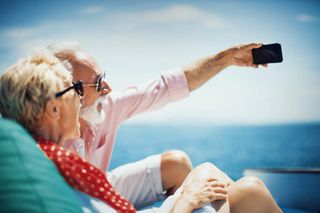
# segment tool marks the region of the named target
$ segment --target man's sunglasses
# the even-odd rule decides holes
[[[95,84],[83,84],[84,88],[85,86],[92,87],[96,87],[97,91],[100,92],[101,92],[102,88],[102,82],[105,78],[105,73],[104,73],[100,75],[97,80]]]
[[[73,86],[71,86],[62,91],[58,92],[55,94],[55,98],[57,98],[63,96],[64,94],[72,89],[74,89],[79,96],[84,96],[84,92],[83,85],[81,80],[74,82],[72,82]]]

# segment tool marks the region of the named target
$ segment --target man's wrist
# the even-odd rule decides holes
[[[233,65],[233,56],[235,51],[234,48],[231,48],[226,50],[222,52],[221,51],[222,56],[222,60],[224,61],[225,68],[226,67]]]
[[[230,48],[225,50],[224,50],[218,53],[211,58],[211,59],[215,66],[211,66],[214,67],[219,67],[221,70],[233,64],[233,57],[235,50],[234,52],[234,48]]]

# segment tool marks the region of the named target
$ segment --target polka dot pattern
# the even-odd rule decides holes
[[[107,179],[105,174],[100,170],[88,162],[84,160],[79,156],[73,152],[67,151],[58,145],[51,141],[39,138],[34,138],[37,140],[39,147],[43,150],[47,157],[53,161],[59,170],[61,174],[68,183],[72,187],[103,201],[120,213],[132,213],[136,211],[132,204],[130,203],[124,198],[117,193]]]

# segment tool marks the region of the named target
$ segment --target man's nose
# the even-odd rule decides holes
[[[111,87],[109,83],[107,81],[103,80],[101,83],[101,93],[100,91],[101,95],[106,95],[112,91]]]

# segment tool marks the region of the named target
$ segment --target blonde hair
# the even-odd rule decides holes
[[[48,100],[55,98],[55,93],[64,88],[64,84],[72,79],[71,75],[65,68],[57,58],[47,51],[43,51],[28,58],[21,59],[15,64],[7,69],[0,78],[0,112],[3,117],[13,119],[23,125],[30,133],[34,134],[39,127],[39,122],[46,104]]]

